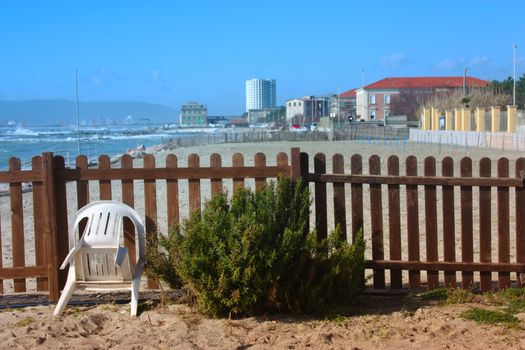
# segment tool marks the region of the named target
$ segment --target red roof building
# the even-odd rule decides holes
[[[465,83],[466,88],[487,86],[490,82],[473,77],[468,77],[456,76],[454,77],[406,77],[386,78],[365,86],[356,90],[356,103],[357,115],[363,119],[367,120],[374,119],[384,119],[390,115],[390,106],[392,97],[404,91],[411,91],[422,94],[429,94],[438,91],[451,91],[457,89],[462,89]]]

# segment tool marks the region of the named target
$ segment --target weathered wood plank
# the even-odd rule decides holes
[[[407,212],[407,229],[408,251],[408,261],[420,261],[419,226],[418,186],[416,185],[407,185],[406,188]],[[417,176],[417,160],[413,155],[406,158],[406,172],[407,176]],[[409,273],[409,287],[412,289],[418,289],[420,286],[420,272],[416,270],[411,270]]]
[[[491,188],[483,186],[479,188],[479,232],[480,262],[492,262],[491,249]],[[492,280],[490,272],[480,272],[480,287],[481,291],[490,291],[492,288]],[[485,157],[480,160],[480,177],[491,177],[491,160]]]
[[[424,190],[425,196],[425,218],[426,240],[426,260],[430,262],[438,261],[438,248],[437,225],[437,205],[436,186],[432,185],[427,185]],[[434,157],[427,157],[424,161],[424,176],[436,176],[436,161]],[[434,289],[439,287],[439,278],[438,271],[429,270],[427,274],[428,289]]]
[[[347,238],[346,215],[345,187],[344,183],[333,184],[334,217],[335,225],[340,227],[342,237],[346,240]],[[344,173],[344,157],[340,154],[334,154],[332,158],[332,163],[333,173]]]
[[[41,278],[46,278],[48,274],[48,266],[17,266],[19,267],[3,268],[0,267],[0,279],[22,279],[34,277]]]
[[[381,184],[370,184],[370,209],[371,219],[372,241],[372,258],[376,261],[384,260],[383,222],[382,195]],[[373,274],[373,282],[374,288],[383,289],[385,288],[385,271],[382,269],[374,269]],[[372,175],[379,175],[381,171],[381,165],[379,156],[373,154],[369,159],[369,173]]]
[[[179,188],[177,179],[166,179],[167,195],[167,209],[168,229],[170,229],[179,223],[180,216],[179,197]],[[166,158],[166,168],[177,169],[178,165],[178,160],[175,154],[169,154]],[[212,188],[213,191],[213,185]]]
[[[77,198],[77,210],[83,207],[89,203],[89,182],[85,180],[76,180]],[[83,155],[79,155],[76,159],[76,169],[88,169],[88,161],[87,157]],[[86,222],[84,221],[79,224],[79,229],[78,236],[80,240],[80,238],[85,229]]]
[[[368,260],[365,264],[367,268],[377,268],[390,269],[394,268],[398,269],[418,271],[423,270],[454,271],[467,271],[471,272],[476,271],[491,271],[496,272],[500,271],[513,272],[525,272],[525,264],[521,263],[497,263],[493,262],[491,263],[469,262],[438,262],[416,261],[391,261],[387,260],[379,261]]]
[[[402,176],[396,177],[385,175],[378,176],[368,175],[354,175],[322,174],[310,174],[304,175],[305,180],[311,182],[337,183],[340,182],[347,183],[380,184],[419,185],[450,186],[499,186],[522,187],[524,181],[520,178],[510,178],[506,179],[494,178],[455,178],[445,179],[441,177],[432,177]]]
[[[443,222],[443,240],[444,258],[445,262],[455,262],[456,258],[455,245],[455,213],[454,190],[454,186],[442,186],[442,194],[443,202],[442,200]],[[450,157],[445,157],[442,161],[442,176],[446,178],[454,176],[454,168],[453,159]],[[445,287],[455,288],[457,283],[456,276],[456,271],[445,271]]]
[[[473,262],[473,225],[472,186],[461,186],[460,190],[461,212],[461,235],[462,257],[462,262]],[[470,158],[465,157],[460,160],[460,172],[462,177],[472,177],[472,162]],[[471,271],[463,271],[462,276],[462,288],[467,289],[473,288],[473,275]]]
[[[157,214],[157,207],[156,184],[156,180],[145,180],[144,183],[145,218],[145,226],[147,245],[147,249],[158,249],[157,246],[158,239],[157,234],[158,229]],[[155,169],[155,157],[150,154],[146,154],[143,159],[144,165],[144,169]],[[148,288],[155,289],[159,288],[158,282],[150,278],[148,278],[147,284]]]
[[[257,152],[259,153],[256,153],[254,158],[255,167],[258,168],[262,168],[266,167],[266,155],[263,153]],[[256,190],[260,190],[266,186],[266,178],[262,177],[259,177],[255,178],[255,186]]]
[[[131,171],[116,168],[106,169],[88,169],[84,170],[78,169],[66,169],[58,173],[57,177],[67,181],[86,180],[103,180],[107,181],[112,180],[146,180],[189,179],[209,179],[213,178],[232,179],[263,177],[269,178],[273,177],[277,177],[281,174],[290,176],[290,165],[284,166],[268,166],[263,169],[250,166],[246,166],[242,168],[224,167],[219,169],[208,167],[202,167],[198,169],[180,168],[176,169],[158,168],[150,170],[146,169],[136,168]],[[27,181],[34,181],[32,177]]]
[[[315,189],[315,209],[316,227],[317,235],[319,239],[323,239],[327,237],[327,208],[326,183],[315,183],[314,187]],[[326,159],[324,153],[317,153],[314,157],[314,172],[317,174],[324,174],[326,171]]]
[[[353,239],[358,232],[363,229],[364,225],[363,214],[363,185],[360,183],[351,183],[351,194],[352,216],[352,237]],[[356,154],[351,157],[351,171],[352,175],[357,175],[362,174],[362,158],[360,154]]]
[[[400,199],[400,185],[388,185],[388,195],[389,217],[389,243],[390,249],[389,256],[391,260],[402,260],[401,237]],[[390,269],[391,283],[391,289],[402,289],[402,271],[398,269]],[[388,175],[395,176],[399,175],[399,158],[396,156],[390,156],[387,161]]]
[[[40,181],[36,181],[32,183],[33,207],[33,225],[35,241],[35,259],[36,265],[47,267],[47,261],[44,236],[44,223],[42,211],[42,207],[44,199],[43,196],[43,183]],[[47,274],[47,268],[44,277],[37,277],[37,291],[48,291]],[[32,158],[32,170],[42,171],[42,157],[37,156]],[[0,255],[0,261],[1,259],[1,253]],[[1,247],[1,240],[0,245]]]
[[[525,205],[522,204],[525,203],[525,188],[516,188],[515,200],[516,216],[516,259],[518,263],[525,263]],[[517,178],[521,178],[522,175],[525,170],[525,158],[520,158],[516,160],[515,175]],[[517,275],[517,286],[525,286],[525,279],[523,275]]]
[[[131,220],[124,218],[123,226],[124,238],[124,244],[128,249],[131,262],[136,262],[136,249],[135,232],[135,228]],[[134,208],[134,185],[133,180],[121,180],[122,202]],[[121,169],[133,169],[133,160],[131,156],[127,154],[121,157]]]
[[[53,153],[47,152],[42,154],[42,171],[43,193],[44,202],[42,208],[44,231],[44,240],[46,244],[46,253],[48,265],[48,276],[49,298],[52,301],[58,301],[59,297],[59,292],[58,269],[60,265],[57,250],[57,226],[55,213],[56,213],[54,181]]]
[[[212,195],[222,191],[223,187],[222,179],[220,177],[218,178],[212,178],[211,181],[211,191]],[[221,156],[217,153],[213,153],[210,157],[210,167],[214,169],[220,169],[222,166],[222,161]]]
[[[103,180],[99,180],[100,196],[100,200],[110,200],[112,199],[112,195],[111,180],[101,179]],[[99,170],[103,171],[106,170],[106,171],[110,169],[111,165],[109,156],[105,155],[101,155],[99,158]],[[122,170],[130,172],[129,171],[131,170],[125,169],[119,169]]]
[[[12,183],[9,184],[10,200],[11,224],[12,247],[13,267],[25,267],[25,250],[24,229],[23,216],[22,193],[22,183]],[[16,278],[14,281],[14,292],[26,292],[26,282],[24,278]],[[20,159],[13,157],[9,158],[9,171],[16,171],[21,169],[21,164]]]
[[[498,226],[498,263],[510,263],[510,221],[509,198],[509,187],[497,187],[497,194]],[[509,161],[505,158],[498,159],[497,168],[498,166],[497,176],[504,178],[509,177]],[[499,272],[498,277],[498,288],[503,289],[510,287],[510,273],[506,272]]]
[[[57,229],[57,248],[58,260],[60,264],[63,262],[69,252],[69,229],[68,218],[67,199],[66,182],[55,177],[54,196],[55,194],[55,210]],[[56,172],[63,170],[65,167],[65,159],[61,156],[55,156],[53,159],[53,165]],[[59,270],[59,286],[61,290],[66,283],[68,270]]]
[[[189,201],[190,215],[196,211],[200,212],[201,208],[201,201],[200,180],[198,179],[188,179],[189,185]],[[200,166],[200,157],[196,154],[190,154],[188,157],[188,168],[197,170]]]
[[[244,165],[244,158],[242,154],[240,153],[234,153],[232,157],[232,164],[233,168],[242,168]],[[244,188],[244,178],[240,177],[233,177],[233,191],[234,193],[239,190],[239,189]]]

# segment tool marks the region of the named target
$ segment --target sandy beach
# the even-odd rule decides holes
[[[324,317],[281,315],[269,315],[236,319],[210,319],[198,313],[188,305],[178,303],[163,305],[147,302],[140,303],[141,312],[137,318],[129,318],[129,305],[112,303],[95,306],[70,306],[59,320],[52,317],[53,306],[41,306],[18,309],[0,310],[0,342],[2,348],[21,349],[162,349],[393,349],[525,349],[523,325],[525,321],[525,312],[515,316],[521,321],[519,326],[497,325],[483,325],[461,318],[461,313],[480,304],[443,305],[414,298],[367,296],[349,314]]]

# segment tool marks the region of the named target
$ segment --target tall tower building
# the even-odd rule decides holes
[[[272,79],[251,79],[246,81],[246,113],[250,110],[254,110],[267,108],[271,108],[276,106],[276,80]]]

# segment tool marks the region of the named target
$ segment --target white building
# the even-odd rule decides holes
[[[246,113],[250,110],[258,110],[266,108],[271,108],[276,107],[276,80],[272,79],[250,79],[246,81]]]
[[[319,122],[320,118],[329,116],[329,100],[328,98],[312,96],[304,96],[306,97],[291,99],[286,101],[286,115],[288,123],[301,124]]]

